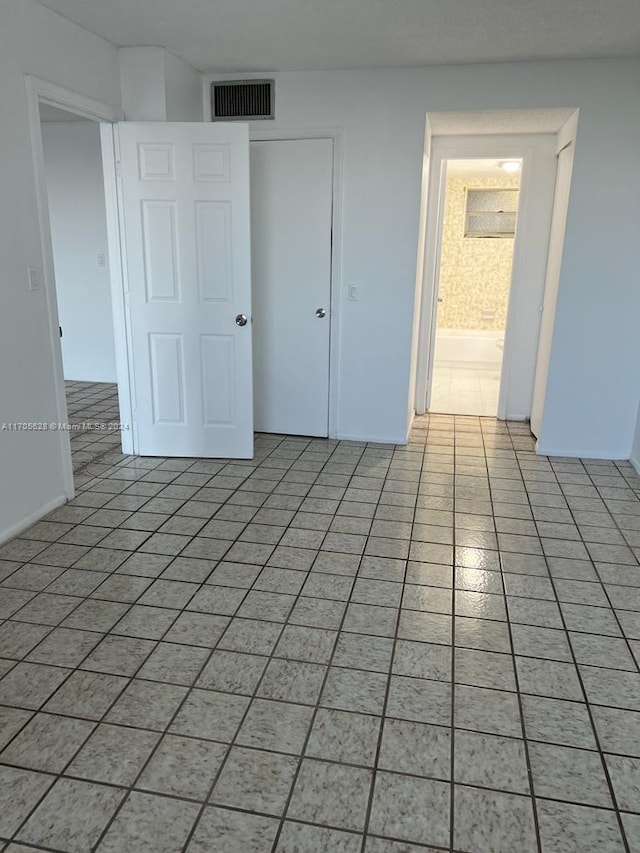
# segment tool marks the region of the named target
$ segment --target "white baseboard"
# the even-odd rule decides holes
[[[403,443],[408,445],[410,433],[414,423],[416,415],[416,413],[413,409],[410,413],[407,431],[405,439]]]
[[[0,544],[4,544],[7,541],[15,537],[58,507],[64,505],[68,500],[68,496],[62,495],[52,500],[29,515],[27,518],[23,519],[10,527],[0,532]]]
[[[111,384],[117,384],[117,379],[112,377],[94,376],[87,378],[83,377],[83,378],[72,377],[64,376],[65,381],[74,382],[92,383]]]
[[[539,455],[558,457],[610,460],[620,461],[624,459],[624,453],[613,451],[606,449],[597,450],[576,448],[562,448],[543,446],[538,442],[536,445],[536,453]]]
[[[640,459],[634,458],[636,457],[631,457],[629,461],[630,461],[636,472],[640,475]]]

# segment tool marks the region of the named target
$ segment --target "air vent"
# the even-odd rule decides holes
[[[218,81],[211,84],[212,121],[249,120],[274,119],[274,80],[266,79],[258,80],[244,80]]]

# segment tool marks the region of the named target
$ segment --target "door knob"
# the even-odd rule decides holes
[[[235,322],[237,326],[242,327],[246,325],[247,323],[247,316],[243,314],[238,314],[235,319]]]
[[[315,312],[315,316],[318,318],[324,318],[326,315],[326,310],[323,308],[317,308]]]

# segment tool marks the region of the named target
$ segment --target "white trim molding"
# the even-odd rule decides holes
[[[441,240],[446,180],[446,161],[458,159],[522,159],[518,221],[514,243],[512,282],[509,297],[501,382],[497,416],[502,419],[525,419],[529,417],[535,370],[541,306],[544,292],[544,278],[555,181],[555,134],[528,134],[465,136],[433,136],[431,140],[430,172],[418,338],[415,408],[419,415],[429,409],[434,356]]]
[[[279,141],[313,139],[331,139],[333,143],[333,172],[331,258],[331,290],[329,369],[329,404],[328,437],[332,439],[346,439],[339,432],[339,388],[340,366],[340,316],[342,289],[342,203],[343,181],[343,132],[336,128],[270,128],[256,127],[250,122],[249,127],[249,141]]]
[[[114,108],[35,76],[26,75],[25,79],[29,121],[29,130],[34,169],[37,208],[43,267],[43,284],[48,322],[49,346],[54,375],[57,418],[59,423],[67,423],[68,419],[57,306],[54,265],[42,136],[39,107],[43,103],[68,111],[82,118],[100,122],[117,120],[119,114]],[[57,430],[63,478],[64,495],[55,500],[62,503],[75,495],[69,430]],[[53,506],[47,505],[24,523],[26,527],[51,510]]]

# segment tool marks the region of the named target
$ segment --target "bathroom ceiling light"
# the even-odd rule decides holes
[[[498,163],[499,167],[505,171],[510,173],[514,173],[519,171],[521,167],[521,162],[517,160],[505,160]]]

